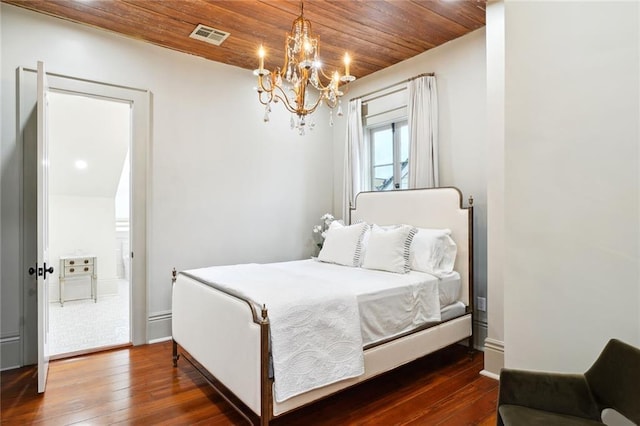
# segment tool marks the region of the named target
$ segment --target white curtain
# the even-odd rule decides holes
[[[349,222],[350,207],[353,206],[355,197],[357,193],[365,190],[369,187],[368,180],[368,164],[366,160],[367,155],[365,147],[364,133],[362,121],[362,103],[361,99],[354,99],[349,102],[347,119],[346,142],[344,163],[343,208],[342,215],[345,224]]]
[[[408,104],[408,120],[410,144],[409,169],[409,188],[439,187],[438,170],[438,122],[437,99],[436,80],[434,76],[422,76],[409,81],[407,86],[409,99]]]

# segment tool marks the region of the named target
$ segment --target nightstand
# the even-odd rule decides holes
[[[93,255],[85,255],[79,256],[72,255],[68,256],[60,256],[59,293],[61,307],[64,306],[64,284],[66,279],[78,277],[89,277],[91,288],[91,297],[97,304],[97,258]]]

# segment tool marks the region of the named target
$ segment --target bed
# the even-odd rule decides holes
[[[353,230],[362,223],[378,225],[382,233],[401,224],[411,224],[413,237],[417,229],[447,229],[457,248],[450,272],[435,275],[413,270],[403,273],[376,270],[363,264],[338,265],[313,259],[264,265],[232,265],[173,273],[173,295],[172,330],[174,367],[181,355],[195,366],[216,390],[252,424],[267,425],[272,419],[455,343],[465,341],[472,349],[473,281],[473,206],[463,207],[461,192],[455,187],[382,192],[366,192],[358,194],[347,228]],[[303,303],[294,303],[292,309],[277,295],[296,292],[312,301],[309,308]],[[321,374],[310,370],[308,365],[322,365],[319,359],[330,353],[334,358],[326,365],[338,367]],[[374,258],[374,233],[363,245],[364,261]],[[310,383],[299,384],[295,376],[296,369],[310,372]],[[288,290],[287,281],[311,284],[301,290]],[[409,318],[393,313],[406,311],[409,303],[413,310]],[[280,337],[290,328],[299,330],[294,337]],[[395,316],[401,319],[388,326],[386,318]],[[322,324],[323,333],[314,334],[315,324]],[[292,353],[285,354],[289,364],[281,362],[285,348]],[[309,354],[309,347],[327,349]],[[338,327],[336,332],[327,332],[323,327]],[[342,376],[329,377],[335,370]],[[327,300],[321,308],[317,300]],[[301,327],[291,327],[297,320]]]

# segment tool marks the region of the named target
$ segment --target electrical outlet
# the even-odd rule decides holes
[[[478,311],[486,312],[486,298],[482,297],[477,297],[477,307]]]

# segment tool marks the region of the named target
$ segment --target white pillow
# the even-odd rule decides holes
[[[362,245],[363,237],[369,227],[367,223],[363,222],[357,224],[346,226],[336,220],[329,225],[323,246],[318,256],[318,260],[323,262],[334,263],[347,266],[360,266],[361,261]]]
[[[362,268],[381,270],[398,273],[406,273],[410,271],[409,258],[412,239],[417,229],[408,225],[402,225],[395,227],[381,227],[373,224],[369,237],[363,264]]]
[[[450,236],[451,232],[449,229],[429,229],[419,228],[412,241],[410,255],[410,268],[413,270],[439,275],[452,272],[457,254],[457,246]]]

